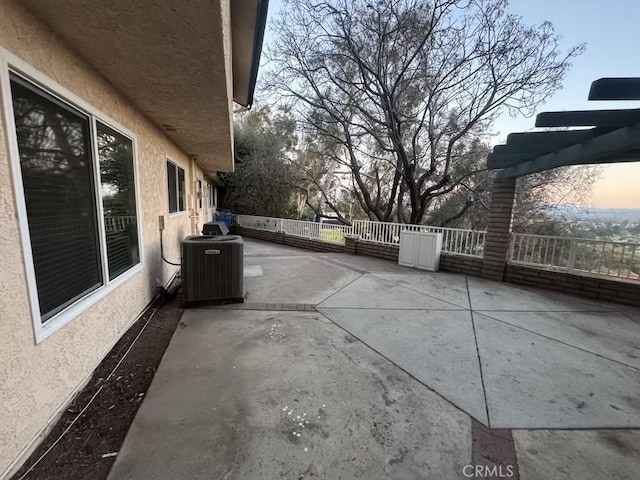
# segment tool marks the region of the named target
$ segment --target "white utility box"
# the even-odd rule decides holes
[[[436,272],[439,268],[439,264],[442,245],[442,233],[435,233],[402,231],[400,235],[400,242],[398,264],[403,266],[407,266]]]

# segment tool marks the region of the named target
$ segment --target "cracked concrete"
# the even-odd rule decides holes
[[[631,319],[638,312],[623,306],[581,299],[562,294],[447,273],[375,273],[363,275],[319,304],[319,311],[483,424],[493,428],[640,428],[640,394],[640,327]]]
[[[109,479],[248,479],[261,478],[462,479],[465,464],[486,462],[490,465],[515,464],[522,479],[557,478],[636,478],[640,467],[640,430],[610,430],[614,427],[640,427],[640,327],[635,309],[458,275],[411,270],[383,260],[340,254],[322,254],[245,239],[248,304],[186,311],[114,465]]]
[[[379,356],[317,313],[210,310],[187,310],[110,474],[111,479],[165,479],[234,478],[242,479],[303,478],[422,479],[427,471],[443,479],[456,479],[471,456],[470,419],[437,395]]]

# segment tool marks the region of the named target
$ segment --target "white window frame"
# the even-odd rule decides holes
[[[217,195],[217,187],[212,183],[208,183],[210,191],[209,194],[208,205],[210,209],[216,209],[218,200]]]
[[[0,93],[2,97],[4,120],[8,142],[11,172],[20,233],[30,309],[34,331],[34,339],[36,344],[40,343],[145,269],[144,253],[143,225],[137,144],[137,138],[135,134],[90,104],[32,66],[0,46]],[[91,153],[94,164],[94,186],[96,194],[96,209],[99,231],[98,239],[102,266],[103,284],[42,323],[30,237],[22,177],[10,82],[10,73],[15,74],[47,92],[58,100],[89,116]],[[136,193],[136,210],[140,262],[109,282],[107,264],[105,260],[107,255],[103,209],[100,193],[100,171],[97,147],[96,120],[131,139]]]
[[[209,193],[210,185],[207,179],[202,179],[202,195],[201,193],[202,201],[202,206],[203,210],[207,211],[210,209],[209,200]]]
[[[171,157],[167,156],[165,160],[165,177],[168,183],[168,178],[167,163],[171,163],[178,168],[182,169],[184,173],[184,197],[183,202],[184,206],[184,210],[179,210],[175,212],[170,212],[169,186],[167,182],[167,191],[166,189],[167,196],[166,203],[168,215],[170,218],[186,215],[188,211],[187,200],[187,169],[182,164]],[[179,193],[178,184],[176,184],[176,198],[177,204],[179,207]],[[176,169],[176,181],[178,181],[178,172]]]

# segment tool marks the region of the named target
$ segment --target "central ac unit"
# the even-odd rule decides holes
[[[243,242],[241,237],[230,235],[223,236],[188,236],[181,242],[182,256],[182,301],[184,306],[207,303],[231,303],[244,301],[243,282]]]

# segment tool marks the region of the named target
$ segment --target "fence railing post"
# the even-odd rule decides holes
[[[510,239],[507,257],[507,262],[512,262],[515,249],[515,246],[517,235],[512,232],[510,234]]]
[[[570,243],[569,254],[567,266],[567,271],[569,272],[573,272],[575,266],[575,262],[577,254],[577,249],[576,240],[571,238]]]

